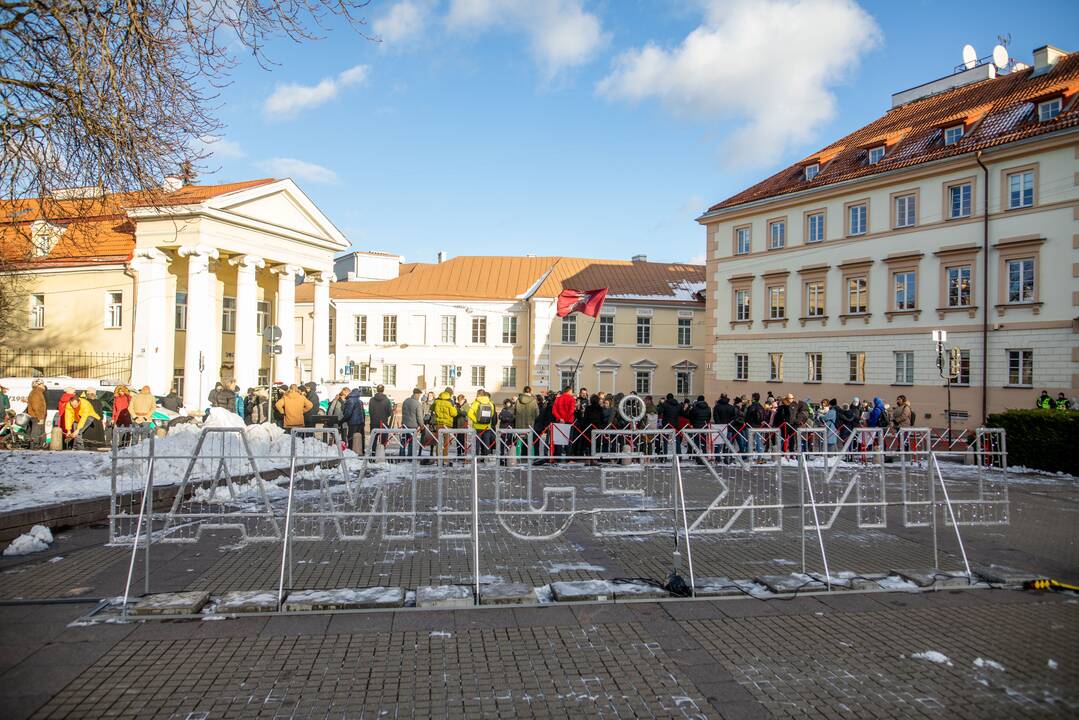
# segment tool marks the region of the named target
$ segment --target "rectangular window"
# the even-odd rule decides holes
[[[383,343],[397,343],[397,316],[393,315],[388,315],[383,317],[383,328],[382,339]]]
[[[366,362],[362,362],[357,366],[356,373],[357,380],[364,381],[370,381],[371,377],[371,368],[370,364]]]
[[[897,351],[894,353],[895,359],[895,384],[902,385],[912,385],[914,381],[914,355],[913,351]]]
[[[751,249],[751,243],[750,228],[746,227],[742,227],[735,230],[736,245],[735,250],[736,254],[748,254]]]
[[[268,386],[270,382],[269,379],[269,367],[260,367],[257,373],[257,384],[260,386]]]
[[[652,325],[650,317],[637,317],[636,326],[636,345],[651,345],[651,335]]]
[[[487,342],[487,321],[486,317],[473,317],[471,323],[471,344],[485,345]]]
[[[1007,175],[1009,192],[1008,201],[1008,209],[1014,209],[1033,206],[1033,195],[1034,175],[1033,171],[1024,171]]]
[[[737,290],[735,293],[735,317],[736,321],[750,321],[750,307],[751,295],[749,290]]]
[[[188,305],[186,292],[177,291],[176,294],[174,317],[175,330],[182,331],[186,331],[187,327],[187,323]]]
[[[397,368],[396,364],[388,364],[383,366],[383,384],[392,387],[397,384]]]
[[[898,272],[893,275],[895,287],[895,310],[914,310],[916,307],[916,273],[913,271]]]
[[[224,296],[222,300],[222,332],[227,333],[235,333],[236,325],[236,301],[235,297]]]
[[[806,181],[810,181],[814,178],[819,174],[819,164],[812,164],[805,167],[805,177]]]
[[[513,389],[517,387],[516,374],[516,366],[502,367],[502,389]]]
[[[454,385],[459,373],[459,367],[452,365],[440,365],[440,378],[439,383],[444,387],[451,387]]]
[[[948,298],[948,307],[968,307],[971,303],[971,265],[961,265],[947,268]]]
[[[651,393],[652,376],[652,372],[648,370],[637,370],[635,374],[635,392],[639,395],[643,396]]]
[[[848,354],[849,373],[848,378],[849,382],[854,383],[865,383],[865,352],[853,352]]]
[[[774,381],[782,381],[783,377],[783,353],[769,353],[769,380]]]
[[[972,183],[964,183],[949,187],[949,218],[953,219],[969,217],[972,211]]]
[[[105,301],[106,303],[104,325],[107,328],[118,328],[122,327],[122,313],[123,291],[107,291]]]
[[[1033,351],[1029,349],[1022,349],[1020,350],[1008,350],[1008,385],[1013,386],[1033,386]]]
[[[749,358],[748,354],[738,353],[735,356],[735,380],[748,380],[749,376]]]
[[[599,343],[605,345],[610,345],[614,343],[614,316],[600,316],[599,321]]]
[[[570,315],[563,318],[561,324],[561,342],[564,344],[576,344],[577,340],[577,324],[575,315]]]
[[[807,221],[807,242],[822,242],[825,238],[825,213],[815,213],[808,216]]]
[[[886,149],[884,145],[870,148],[868,155],[868,163],[871,165],[878,163],[885,155]]]
[[[806,284],[806,317],[822,317],[825,313],[825,292],[824,283],[820,281],[811,281]]]
[[[256,301],[256,331],[260,336],[269,324],[270,318],[270,303],[267,301]],[[333,342],[333,336],[330,341]]]
[[[822,353],[816,352],[811,352],[806,354],[807,362],[807,382],[812,383],[818,383],[822,382],[822,361],[823,363]]]
[[[769,319],[774,320],[780,320],[786,318],[785,307],[785,287],[768,287],[769,309]]]
[[[867,207],[865,203],[850,206],[848,210],[849,214],[849,234],[853,236],[867,233]]]
[[[440,342],[443,344],[447,344],[451,345],[456,344],[456,317],[451,315],[443,315],[440,320],[441,327]]]
[[[1008,303],[1014,303],[1035,302],[1034,261],[1031,257],[1025,259],[1011,260],[1007,261],[1008,283]]]
[[[1037,105],[1038,122],[1045,122],[1054,119],[1060,112],[1062,108],[1062,98],[1055,98],[1050,100],[1044,101]]]
[[[692,394],[692,372],[687,370],[679,370],[675,372],[676,388],[676,395],[681,396],[688,396]]]
[[[971,359],[970,350],[960,349],[960,361],[959,374],[953,382],[953,384],[964,385],[969,385],[970,381]]]
[[[895,227],[898,228],[915,226],[916,220],[916,196],[913,194],[897,196],[894,200],[895,206]]]
[[[866,313],[868,307],[867,278],[863,277],[848,278],[848,306],[847,310],[848,314],[855,314]]]
[[[692,319],[688,318],[679,318],[677,322],[677,342],[680,347],[688,347],[692,345]]]
[[[328,332],[329,342],[331,346],[335,343],[336,323],[335,316],[331,315],[328,318]],[[256,313],[256,325],[258,325],[258,317]]]
[[[483,387],[485,384],[485,366],[471,366],[471,375],[472,385],[476,387]]]
[[[965,129],[963,125],[956,125],[944,129],[943,138],[944,145],[951,145],[956,143],[963,137]]]
[[[44,294],[31,294],[30,300],[29,325],[30,329],[43,329],[45,325],[45,298]]]
[[[774,221],[769,224],[770,248],[775,249],[784,247],[785,243],[785,221]]]
[[[182,368],[174,368],[172,382],[172,386],[178,395],[182,397],[184,392],[184,369]]]
[[[363,315],[357,315],[354,319],[354,341],[358,343],[367,343],[367,317]]]
[[[576,377],[574,371],[560,371],[560,388],[565,388],[567,387],[572,388],[576,387]]]
[[[502,344],[517,344],[517,317],[513,315],[502,316]]]

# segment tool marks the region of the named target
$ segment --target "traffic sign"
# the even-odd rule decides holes
[[[280,327],[275,325],[270,325],[265,327],[262,333],[263,338],[267,341],[273,343],[279,341],[282,337],[282,331]]]
[[[280,355],[282,352],[282,345],[272,344],[264,346],[264,352],[267,354],[276,355]]]

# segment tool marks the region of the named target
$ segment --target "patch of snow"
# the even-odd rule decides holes
[[[3,556],[22,556],[48,549],[48,544],[44,542],[37,537],[29,533],[18,536],[3,551]]]
[[[897,591],[918,592],[920,589],[918,585],[897,575],[892,575],[882,580],[877,581],[882,590]]]
[[[920,659],[939,664],[945,665],[949,667],[953,667],[953,664],[949,657],[935,650],[929,650],[911,654],[911,659]]]
[[[46,526],[39,524],[35,524],[28,533],[42,542],[50,545],[54,540],[51,530]]]
[[[1003,672],[1005,671],[1005,667],[1001,664],[990,659],[985,659],[978,657],[973,662],[974,666],[981,669],[991,669]]]
[[[547,604],[554,601],[553,593],[549,584],[544,586],[536,587],[534,590],[536,596],[539,603],[543,604]]]
[[[1058,669],[1058,662],[1052,659],[1049,659],[1047,663],[1048,668],[1052,670],[1054,670]]]
[[[48,562],[50,563],[54,563],[62,561],[65,558],[62,556],[56,556],[54,557],[49,559]]]
[[[429,637],[432,638],[449,638],[453,637],[453,633],[446,631],[437,630],[430,632]]]
[[[549,573],[556,574],[563,572],[576,571],[603,572],[607,569],[604,567],[585,562],[579,562],[575,563],[548,563],[549,567]]]

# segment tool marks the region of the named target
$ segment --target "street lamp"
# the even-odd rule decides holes
[[[948,353],[948,360],[945,364],[945,345],[947,341],[947,330],[932,330],[932,341],[937,345],[937,365],[941,378],[946,380],[947,396],[947,445],[951,447],[952,424],[951,385],[953,379],[957,378],[960,373],[961,366],[960,362],[961,356],[959,348],[951,348]]]

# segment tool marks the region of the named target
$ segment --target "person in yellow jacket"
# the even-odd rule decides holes
[[[293,384],[285,395],[274,405],[283,418],[285,429],[296,427],[305,427],[304,413],[312,409],[313,405],[304,393],[299,392],[297,385]]]
[[[69,400],[65,409],[65,426],[67,430],[66,439],[73,441],[75,449],[84,451],[87,433],[103,433],[103,428],[101,415],[96,409],[90,399],[85,392],[81,397],[76,396]]]
[[[431,412],[432,420],[436,437],[440,428],[453,428],[455,418],[459,414],[453,399],[453,389],[448,387],[433,401]],[[444,435],[441,444],[441,454],[444,456],[448,455],[448,449],[451,439],[449,435]]]
[[[481,388],[477,393],[476,399],[471,403],[467,413],[472,427],[476,430],[477,438],[476,455],[489,455],[495,448],[495,434],[491,428],[497,416],[497,412],[489,394]]]

